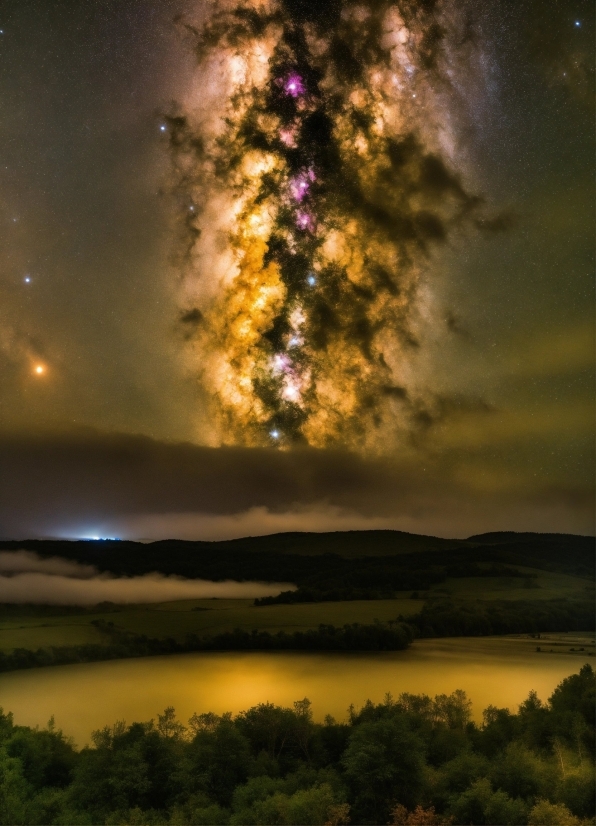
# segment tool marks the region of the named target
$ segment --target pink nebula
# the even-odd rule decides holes
[[[301,202],[307,195],[309,191],[311,182],[315,180],[314,170],[310,169],[301,173],[290,181],[290,191],[294,200]]]
[[[279,137],[283,144],[290,148],[297,148],[296,135],[296,130],[295,126],[290,128],[282,128],[279,133]]]
[[[296,224],[299,229],[310,232],[310,233],[314,233],[315,229],[315,219],[313,215],[309,212],[305,210],[298,210],[296,214]]]
[[[291,97],[296,98],[303,96],[306,92],[303,79],[297,73],[293,72],[285,80],[283,86],[284,92]]]

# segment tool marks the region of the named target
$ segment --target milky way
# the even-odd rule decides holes
[[[221,442],[254,445],[371,446],[390,431],[406,429],[430,416],[433,390],[423,386],[412,367],[412,356],[424,346],[425,325],[432,324],[432,251],[466,224],[490,228],[480,200],[463,182],[455,123],[461,116],[464,79],[473,75],[478,54],[471,23],[463,8],[435,1],[331,3],[289,2],[217,8],[201,29],[186,26],[194,40],[200,81],[192,101],[167,119],[174,159],[175,188],[184,217],[178,263],[183,274],[181,323],[187,337],[192,366],[211,396],[214,427]]]

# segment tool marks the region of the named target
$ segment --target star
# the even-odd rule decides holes
[[[39,364],[35,366],[34,371],[37,375],[42,375],[45,373],[46,369],[44,365],[40,364]]]
[[[577,27],[581,27],[581,21],[577,20],[575,22],[575,26]]]
[[[275,429],[270,432],[270,436],[274,439],[278,439],[280,434],[278,430]]]
[[[24,278],[24,282],[27,284],[31,283],[31,279],[30,276],[25,276]]]

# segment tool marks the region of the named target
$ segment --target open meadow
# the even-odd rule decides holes
[[[453,577],[422,592],[402,592],[394,599],[336,601],[288,604],[254,605],[250,599],[201,599],[138,605],[110,605],[61,613],[59,608],[46,609],[42,606],[12,606],[10,611],[0,615],[0,651],[8,653],[18,648],[30,650],[49,647],[109,643],[111,638],[104,624],[113,623],[113,629],[157,639],[171,638],[181,643],[190,633],[204,638],[240,629],[291,633],[315,628],[322,624],[340,627],[351,622],[365,625],[390,622],[400,616],[407,618],[414,616],[426,605],[432,605],[447,599],[456,606],[501,601],[540,601],[557,599],[572,602],[593,599],[594,589],[590,581],[584,578],[519,566],[519,571],[525,576],[483,577]]]
[[[289,633],[315,628],[320,624],[340,626],[350,623],[368,624],[393,620],[400,614],[407,616],[418,612],[421,607],[421,600],[403,599],[284,605],[253,606],[253,600],[229,600],[221,599],[189,600],[155,604],[126,606],[102,611],[54,616],[36,616],[18,615],[0,620],[0,650],[8,652],[18,648],[35,649],[48,646],[64,646],[108,642],[110,637],[93,623],[112,622],[117,629],[158,639],[171,638],[181,642],[189,633],[204,637],[240,629],[250,631],[254,629],[272,632],[285,631]]]

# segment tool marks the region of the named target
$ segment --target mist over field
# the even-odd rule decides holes
[[[45,559],[30,551],[0,552],[0,603],[32,603],[62,605],[92,605],[107,601],[118,603],[147,603],[186,599],[219,598],[251,599],[266,596],[273,596],[296,587],[289,583],[240,582],[229,580],[217,582],[164,575],[156,572],[134,577],[118,577],[98,570],[92,566],[83,565],[56,557]]]

